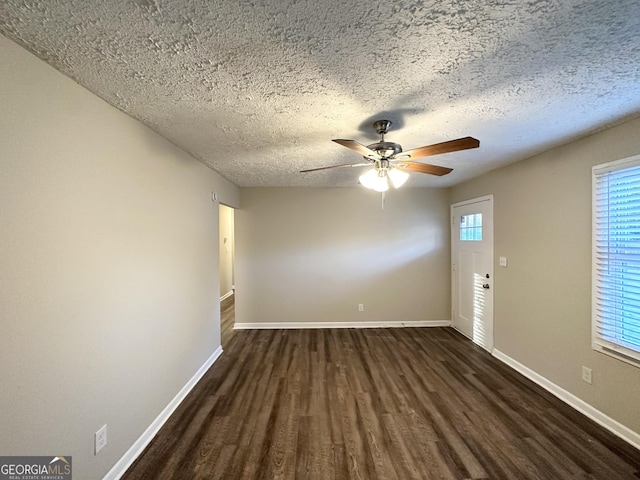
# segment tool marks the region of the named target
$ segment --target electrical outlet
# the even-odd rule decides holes
[[[588,384],[592,384],[592,369],[585,366],[583,366],[582,369],[582,380]]]
[[[106,424],[94,434],[94,454],[97,455],[102,448],[106,446],[107,442],[107,426]]]
[[[358,304],[358,310],[359,312],[363,312],[364,310],[364,304]]]

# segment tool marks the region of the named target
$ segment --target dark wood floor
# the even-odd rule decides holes
[[[226,355],[227,346],[234,333],[235,309],[235,297],[231,296],[221,302],[221,342]]]
[[[223,354],[206,374],[127,473],[124,480],[151,479],[381,479],[607,479],[640,479],[640,452],[599,427],[452,330],[444,328],[289,330],[232,331],[233,301],[223,305]]]

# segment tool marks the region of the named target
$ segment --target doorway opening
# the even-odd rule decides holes
[[[225,345],[233,331],[235,320],[235,275],[234,271],[235,261],[234,211],[233,208],[220,204],[219,207],[219,259],[220,281],[220,318],[221,344]]]

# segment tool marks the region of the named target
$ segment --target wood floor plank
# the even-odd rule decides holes
[[[395,461],[391,457],[389,449],[391,443],[387,430],[382,428],[373,405],[372,399],[370,393],[361,393],[357,395],[357,403],[358,411],[364,430],[364,435],[368,444],[377,478],[382,478],[390,480],[397,480],[398,476],[394,467]]]
[[[339,395],[340,406],[343,412],[342,417],[342,429],[347,467],[347,471],[349,478],[356,480],[364,480],[372,478],[377,478],[373,464],[373,458],[370,453],[369,446],[365,438],[366,434],[359,415],[355,396]]]
[[[640,452],[566,405],[449,328],[286,330],[233,331],[233,296],[221,303],[223,356],[209,370],[126,473],[122,480],[265,479],[302,480],[502,480],[616,480],[640,478]]]
[[[424,465],[416,466],[415,457],[411,455],[410,446],[406,441],[410,437],[410,432],[404,422],[404,420],[400,414],[383,414],[382,419],[384,427],[390,440],[388,448],[389,454],[392,459],[395,459],[394,463],[400,463],[396,470],[407,473],[407,479],[425,480]]]

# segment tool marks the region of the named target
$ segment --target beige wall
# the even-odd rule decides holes
[[[214,190],[226,204],[237,204],[238,189],[131,118],[129,118],[0,35],[0,228],[0,376],[2,383],[0,390],[0,451],[4,455],[73,455],[74,479],[101,479],[220,345],[217,208],[210,198]],[[93,453],[93,435],[105,422],[108,426],[108,445],[95,457]]]
[[[380,194],[360,188],[268,188],[264,189],[241,189],[241,208],[235,212],[236,242],[236,323],[308,322],[360,322],[450,320],[449,213],[447,190],[406,188],[388,193],[385,209],[381,210]],[[364,303],[365,312],[358,312],[357,306]]]
[[[234,210],[224,205],[220,205],[219,210],[219,254],[220,276],[220,296],[222,297],[232,291],[234,282],[234,224]]]
[[[591,166],[638,154],[640,150],[640,121],[636,120],[495,171],[452,189],[451,201],[455,202],[494,193],[495,225],[495,346],[499,350],[637,432],[640,432],[640,369],[593,351],[591,345]],[[581,369],[583,365],[593,368],[593,385],[581,382]],[[499,256],[508,256],[508,268],[502,268],[497,265]]]

